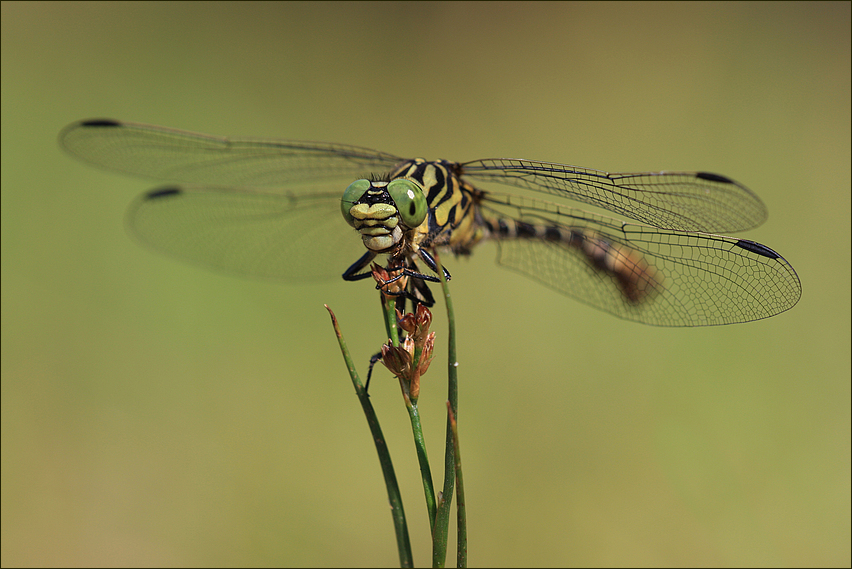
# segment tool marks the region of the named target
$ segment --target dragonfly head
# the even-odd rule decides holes
[[[348,186],[341,201],[341,213],[348,223],[359,231],[365,246],[370,250],[379,253],[388,251],[399,243],[406,232],[419,226],[424,222],[428,210],[427,203],[422,187],[411,179],[399,178],[389,182],[383,181],[357,180]]]

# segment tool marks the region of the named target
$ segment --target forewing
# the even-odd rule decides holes
[[[767,214],[765,206],[757,196],[739,183],[720,175],[698,172],[612,173],[567,165],[516,159],[485,159],[461,164],[463,175],[471,179],[505,184],[597,206],[656,227],[677,230],[711,232],[738,232],[757,226],[765,221]]]
[[[300,182],[337,178],[345,179],[384,173],[402,159],[392,155],[359,147],[329,143],[218,137],[149,125],[105,120],[90,120],[70,124],[59,135],[60,146],[82,161],[107,169],[144,177],[203,186],[266,188],[284,193],[291,192],[310,193],[312,188],[297,188]],[[343,185],[339,190],[341,194],[347,185]]]

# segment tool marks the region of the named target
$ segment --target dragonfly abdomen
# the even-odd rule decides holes
[[[650,300],[662,285],[662,277],[654,267],[648,264],[642,254],[637,251],[608,239],[604,236],[586,229],[542,224],[532,224],[510,218],[482,218],[482,225],[486,233],[485,237],[499,240],[526,239],[549,243],[553,246],[564,247],[581,256],[585,263],[603,276],[608,276],[615,282],[625,299],[634,304]]]

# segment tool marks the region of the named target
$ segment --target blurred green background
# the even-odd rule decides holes
[[[368,428],[347,377],[323,303],[334,308],[361,369],[384,338],[375,294],[369,284],[336,282],[300,286],[245,280],[185,265],[139,247],[124,229],[124,212],[134,196],[156,185],[90,168],[64,155],[55,143],[59,129],[78,118],[108,117],[217,134],[345,142],[407,156],[464,160],[503,156],[563,162],[613,171],[702,170],[729,175],[757,192],[769,207],[770,220],[747,236],[780,251],[799,272],[805,292],[795,309],[760,323],[700,329],[660,329],[618,320],[496,266],[494,245],[483,245],[469,261],[448,259],[459,326],[460,414],[472,566],[585,565],[850,566],[850,3],[596,4],[382,3],[378,4],[2,3],[2,565],[175,565],[394,566],[398,561],[383,482]],[[425,508],[407,418],[396,381],[380,369],[371,391],[398,470],[418,565],[430,564]],[[421,408],[436,479],[442,479],[445,343],[439,336],[436,365],[424,380]],[[443,310],[436,310],[436,331],[445,331]]]

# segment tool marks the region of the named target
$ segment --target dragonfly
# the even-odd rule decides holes
[[[704,172],[613,173],[563,164],[521,159],[499,158],[460,162],[406,158],[347,144],[287,140],[219,137],[144,124],[99,119],[74,122],[60,131],[59,144],[76,159],[109,170],[171,183],[138,196],[128,210],[128,227],[143,243],[175,257],[223,271],[256,277],[305,282],[336,276],[352,282],[370,277],[369,265],[380,257],[405,285],[401,295],[428,306],[435,302],[426,283],[439,281],[435,251],[450,251],[458,256],[470,255],[481,242],[494,241],[498,246],[497,263],[561,293],[623,319],[659,326],[708,326],[749,322],[773,316],[792,308],[801,296],[801,281],[790,263],[770,248],[757,242],[723,235],[755,228],[767,219],[766,205],[749,189],[726,176]],[[630,222],[573,207],[578,202],[634,221]],[[488,184],[504,185],[505,193],[483,188]]]

